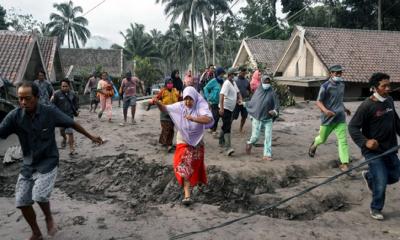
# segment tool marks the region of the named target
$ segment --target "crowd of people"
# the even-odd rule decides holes
[[[167,152],[174,152],[173,167],[176,178],[183,189],[182,204],[189,205],[193,203],[191,190],[194,186],[207,183],[204,136],[208,131],[216,138],[227,156],[232,156],[235,151],[231,143],[232,122],[240,118],[239,132],[244,133],[245,122],[249,118],[251,122],[251,133],[247,141],[243,143],[244,150],[248,155],[264,130],[264,147],[262,159],[266,161],[272,161],[272,131],[274,122],[279,116],[280,105],[278,96],[271,84],[273,79],[261,69],[257,69],[250,78],[246,67],[225,69],[211,65],[196,79],[189,70],[181,81],[179,70],[174,70],[164,81],[164,86],[157,95],[150,100],[149,104],[157,106],[160,111],[161,134],[158,142],[164,146]],[[23,153],[23,164],[15,189],[16,203],[32,230],[31,240],[42,239],[42,234],[38,226],[32,204],[37,202],[44,214],[49,235],[55,235],[56,227],[51,213],[49,198],[54,186],[59,164],[59,155],[54,132],[56,127],[60,128],[63,148],[68,143],[71,155],[75,154],[73,130],[77,131],[96,143],[103,144],[102,138],[89,133],[73,119],[79,115],[78,97],[71,89],[71,82],[67,79],[62,80],[60,90],[55,91],[43,72],[38,72],[38,79],[32,82],[23,82],[17,89],[19,107],[8,114],[0,125],[0,138],[6,138],[11,134],[16,134],[20,141]],[[321,112],[321,122],[319,134],[314,139],[308,151],[309,157],[315,157],[318,146],[324,143],[332,131],[337,135],[340,165],[339,169],[346,172],[349,168],[349,149],[347,141],[347,131],[366,158],[372,158],[397,145],[397,135],[400,135],[400,120],[390,96],[390,76],[384,73],[376,73],[371,76],[369,83],[373,94],[361,104],[347,126],[346,115],[350,116],[351,112],[345,107],[343,101],[345,89],[342,66],[335,65],[329,68],[330,76],[321,86],[316,103]],[[131,109],[131,123],[135,125],[136,95],[138,89],[144,92],[143,83],[130,72],[126,73],[117,91],[106,71],[99,75],[95,73],[88,80],[85,90],[90,96],[90,111],[95,113],[100,102],[99,119],[105,112],[109,122],[112,122],[112,98],[116,95],[123,101],[123,126],[127,125],[128,109]],[[369,163],[369,170],[361,173],[372,194],[370,213],[372,218],[380,220],[384,218],[382,212],[385,200],[386,185],[398,182],[400,175],[400,164],[396,152]],[[218,125],[221,118],[222,124],[218,133]],[[176,144],[172,143],[175,136]]]

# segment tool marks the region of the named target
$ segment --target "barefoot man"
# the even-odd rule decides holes
[[[52,105],[45,105],[38,103],[39,97],[39,90],[38,86],[29,82],[24,82],[18,87],[17,94],[20,107],[10,112],[0,124],[0,137],[4,139],[13,134],[17,134],[23,153],[23,164],[18,179],[15,190],[16,202],[16,207],[20,209],[25,219],[31,227],[32,233],[30,240],[37,240],[44,239],[36,220],[36,215],[32,206],[34,202],[38,203],[45,216],[48,233],[49,236],[54,236],[57,229],[51,213],[49,198],[53,189],[57,175],[59,160],[59,155],[55,139],[55,127],[71,128],[84,135],[95,143],[102,144],[103,142],[100,137],[91,135],[80,125],[72,119]]]

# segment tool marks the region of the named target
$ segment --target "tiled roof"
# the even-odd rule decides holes
[[[335,64],[341,64],[345,69],[344,76],[347,81],[356,82],[367,82],[372,73],[380,71],[389,74],[392,82],[400,82],[400,32],[348,29],[324,28],[304,27],[306,40],[310,43],[323,63],[328,67]]]
[[[123,69],[123,59],[122,61],[123,55],[121,50],[107,49],[73,49],[61,48],[60,53],[61,60],[63,67],[65,75],[72,64],[73,66],[73,71],[72,75],[81,75],[83,71],[85,73],[90,73],[95,70],[96,66],[102,66],[102,71],[107,71],[110,75],[115,76],[121,76]]]
[[[57,37],[40,37],[39,42],[39,44],[42,55],[43,60],[47,70],[50,73],[52,70],[54,62],[56,52],[57,48]]]
[[[276,64],[282,55],[289,41],[281,40],[256,39],[245,39],[246,44],[248,47],[254,59],[257,63],[265,63],[267,68],[273,69]]]
[[[27,64],[29,60],[32,49],[36,41],[33,35],[25,33],[14,32],[8,31],[0,31],[0,74],[2,78],[6,79],[11,82],[21,81]]]

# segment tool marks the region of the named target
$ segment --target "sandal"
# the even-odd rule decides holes
[[[189,197],[187,197],[183,199],[182,202],[183,205],[188,206],[192,204],[193,202],[193,200]]]

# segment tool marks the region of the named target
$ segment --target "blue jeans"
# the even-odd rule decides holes
[[[254,118],[251,118],[252,124],[252,134],[249,141],[246,143],[254,145],[258,140],[260,135],[260,133],[262,128],[264,127],[265,131],[264,150],[263,156],[271,157],[272,155],[272,126],[273,122],[272,119],[260,121]]]
[[[384,207],[386,186],[389,184],[393,184],[399,181],[400,173],[400,162],[396,152],[388,155],[381,158],[376,159],[369,163],[369,170],[366,176],[367,180],[369,184],[372,188],[372,200],[370,208],[381,211]],[[371,159],[379,154],[373,153],[368,153],[363,156],[367,159]]]

